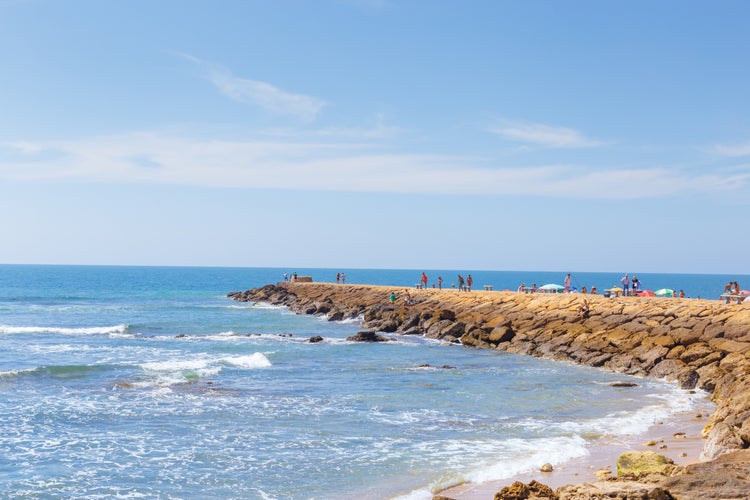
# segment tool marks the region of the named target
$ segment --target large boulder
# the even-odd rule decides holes
[[[711,429],[703,449],[702,458],[709,460],[714,459],[724,454],[744,448],[742,439],[734,427],[730,426],[723,422],[717,422]]]
[[[489,334],[488,339],[490,343],[497,344],[503,342],[511,341],[515,335],[512,329],[506,325],[495,327]]]
[[[672,473],[676,467],[673,461],[663,455],[650,451],[631,451],[621,454],[617,461],[617,473],[618,477],[632,477],[636,478],[652,474],[659,474],[668,475]]]

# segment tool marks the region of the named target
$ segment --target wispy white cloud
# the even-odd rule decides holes
[[[423,154],[383,154],[364,144],[353,145],[344,142],[254,141],[207,139],[160,133],[134,133],[72,141],[25,142],[19,145],[0,145],[0,151],[15,148],[16,154],[0,156],[0,180],[30,181],[43,180],[95,181],[113,183],[177,184],[237,188],[399,193],[535,196],[591,199],[642,199],[689,193],[709,193],[746,189],[750,183],[750,165],[700,174],[671,168],[601,169],[567,165],[548,165],[532,167],[491,166],[477,158]],[[49,150],[62,153],[53,158],[33,156],[35,152]],[[32,156],[33,162],[17,157],[25,154]]]
[[[602,142],[591,139],[574,129],[538,123],[503,120],[497,125],[488,130],[507,140],[549,148],[587,148],[601,146]]]
[[[750,141],[742,143],[733,145],[717,145],[713,147],[713,152],[721,156],[732,157],[741,157],[750,156]]]
[[[313,121],[326,104],[324,100],[310,96],[292,93],[281,89],[267,82],[238,77],[226,68],[217,64],[204,61],[188,54],[176,53],[181,57],[193,63],[203,71],[206,78],[225,96],[235,101],[256,106],[270,113],[275,114],[293,116],[308,122]]]

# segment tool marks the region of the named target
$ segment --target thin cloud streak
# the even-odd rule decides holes
[[[714,152],[720,156],[733,157],[741,157],[750,156],[750,141],[744,143],[733,145],[716,145],[714,148]]]
[[[503,120],[498,126],[492,127],[489,131],[509,141],[519,142],[547,148],[588,148],[600,146],[604,143],[586,137],[580,132],[570,128],[560,127],[537,123]]]
[[[179,185],[232,188],[395,193],[403,194],[532,196],[577,199],[646,199],[686,193],[705,193],[745,189],[750,181],[750,167],[730,169],[697,176],[690,172],[666,168],[603,170],[567,165],[489,168],[475,158],[421,154],[382,154],[370,151],[362,145],[283,141],[276,142],[213,140],[154,133],[134,133],[74,141],[23,142],[14,146],[18,154],[32,154],[37,151],[52,150],[65,153],[54,159],[19,160],[13,155],[4,161],[0,156],[0,181],[74,181]],[[13,144],[4,144],[5,149],[14,149]]]
[[[225,96],[240,103],[253,105],[273,114],[292,116],[296,117],[306,122],[314,121],[317,116],[326,104],[323,100],[309,96],[287,92],[267,82],[238,77],[226,68],[216,64],[204,61],[188,54],[176,53],[181,57],[191,62],[197,66],[205,73],[205,77]]]

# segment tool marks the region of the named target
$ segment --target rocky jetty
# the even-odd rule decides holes
[[[750,447],[750,305],[695,299],[626,297],[610,298],[594,295],[564,294],[527,294],[511,292],[461,292],[454,290],[409,290],[412,301],[408,304],[403,300],[403,289],[391,287],[318,283],[280,283],[228,295],[235,300],[284,305],[299,313],[325,315],[331,320],[361,317],[364,328],[382,333],[416,334],[479,348],[488,348],[558,360],[565,360],[633,375],[653,376],[675,382],[685,389],[699,388],[708,391],[717,408],[702,431],[705,441],[703,458],[712,462],[702,464],[701,471],[710,470],[711,463],[722,464],[716,457]],[[394,304],[388,300],[394,290],[399,298]],[[581,314],[585,299],[588,310]]]

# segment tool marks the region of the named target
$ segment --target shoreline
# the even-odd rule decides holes
[[[694,463],[699,463],[704,441],[700,434],[708,419],[708,412],[713,409],[707,399],[707,394],[705,400],[697,403],[699,407],[694,410],[673,414],[665,421],[654,424],[643,434],[619,438],[611,442],[600,440],[592,444],[588,454],[574,459],[554,467],[551,472],[532,471],[511,476],[506,478],[478,483],[466,483],[435,492],[434,495],[439,495],[456,500],[483,500],[492,499],[495,493],[517,481],[528,483],[535,480],[548,486],[554,490],[563,486],[599,481],[617,474],[616,463],[619,456],[626,451],[653,451],[672,459],[676,465],[685,466]],[[657,445],[649,446],[645,444],[651,441],[656,441]],[[609,470],[612,474],[600,474]]]
[[[558,472],[525,474],[496,482],[462,485],[444,491],[435,498],[468,500],[505,497],[493,495],[500,487],[520,478],[567,485],[550,494],[559,499],[612,498],[746,499],[750,481],[750,304],[729,304],[707,299],[620,297],[608,298],[601,295],[561,294],[527,294],[509,291],[469,291],[418,289],[372,285],[309,283],[280,283],[242,292],[232,292],[227,295],[236,301],[263,302],[285,306],[298,314],[323,315],[330,321],[362,317],[362,326],[372,338],[375,332],[418,335],[475,348],[486,348],[584,365],[624,374],[656,378],[677,384],[682,390],[704,389],[716,407],[706,420],[692,423],[675,414],[665,423],[651,427],[645,435],[662,442],[651,448],[630,440],[623,444],[592,447],[589,454],[560,466]],[[627,451],[644,450],[667,456],[683,446],[688,463],[669,474],[661,473],[603,479],[593,476],[596,468],[610,466],[615,475],[617,455]],[[685,432],[688,438],[675,438],[676,432]],[[397,303],[387,297],[393,292],[397,294]],[[454,491],[462,497],[445,495]],[[674,430],[672,438],[664,430]]]

